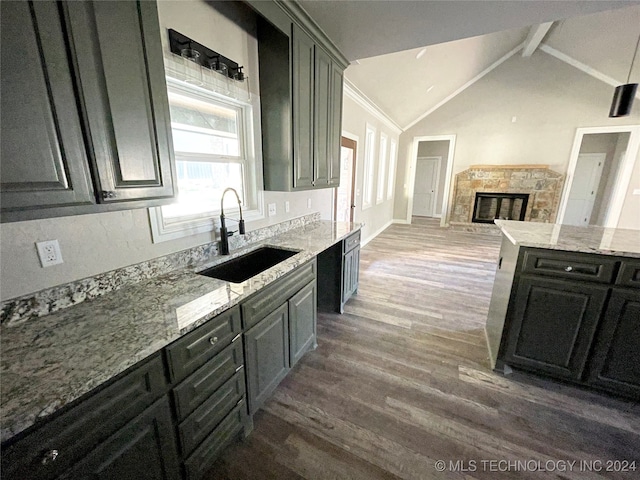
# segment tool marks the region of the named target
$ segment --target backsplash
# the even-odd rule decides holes
[[[19,324],[30,319],[40,317],[117,290],[125,286],[137,283],[144,280],[163,275],[178,269],[191,267],[205,262],[218,255],[217,242],[212,242],[160,257],[79,280],[49,288],[27,295],[5,301],[0,304],[0,323],[10,326]],[[242,236],[234,236],[229,238],[230,249],[239,249],[282,233],[320,220],[320,213],[314,213],[248,232]]]

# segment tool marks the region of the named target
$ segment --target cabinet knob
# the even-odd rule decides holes
[[[59,454],[58,450],[53,449],[44,453],[41,462],[44,466],[56,460]]]
[[[113,191],[102,191],[102,198],[105,199],[109,199],[116,198],[116,193]]]
[[[218,341],[218,337],[214,336],[209,338],[209,342],[211,345],[215,345]]]
[[[564,270],[567,272],[571,272],[573,269],[573,267],[571,266],[566,266]]]

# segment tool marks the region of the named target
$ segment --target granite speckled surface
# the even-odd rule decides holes
[[[1,441],[6,440],[162,348],[219,313],[231,307],[360,228],[355,224],[318,221],[274,236],[243,249],[233,251],[232,255],[158,276],[38,318],[11,326],[0,325],[1,348],[0,373],[2,378],[0,407]],[[196,272],[266,245],[299,251],[296,255],[242,283],[232,283],[197,275]]]
[[[606,228],[593,226],[583,227],[555,224],[551,224],[505,220],[495,220],[495,224],[499,226],[504,235],[515,245],[526,247],[542,248],[575,252],[591,253],[640,258],[640,231],[636,230]]]
[[[67,308],[74,305],[118,290],[124,287],[180,269],[189,267],[216,258],[218,253],[217,242],[213,242],[103,273],[91,277],[60,285],[27,295],[5,301],[0,304],[0,323],[13,325]],[[320,213],[313,213],[273,225],[250,231],[245,235],[229,237],[230,249],[238,249],[273,236],[320,220]]]

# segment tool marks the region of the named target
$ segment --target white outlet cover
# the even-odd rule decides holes
[[[308,198],[307,201],[307,208],[310,209],[312,208],[312,205],[311,198]]]
[[[271,203],[269,204],[268,205],[268,217],[275,216],[277,212],[276,206],[276,203]]]
[[[289,201],[285,201],[285,212],[288,213],[290,212],[290,205]]]
[[[42,267],[47,267],[63,263],[61,252],[58,240],[48,240],[50,241],[36,242],[36,246]]]

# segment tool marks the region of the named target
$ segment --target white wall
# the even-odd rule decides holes
[[[363,243],[368,242],[390,224],[393,218],[393,199],[387,200],[386,191],[382,203],[376,205],[376,192],[378,175],[385,174],[385,190],[387,184],[386,180],[388,172],[380,172],[379,165],[379,157],[380,135],[383,131],[388,137],[387,148],[390,149],[391,139],[398,141],[398,135],[394,128],[366,109],[347,94],[344,95],[342,126],[343,132],[358,137],[356,160],[356,193],[354,221],[360,223],[364,223],[362,230]],[[374,182],[372,198],[373,202],[372,206],[362,210],[362,201],[364,177],[364,144],[366,136],[366,123],[376,128]],[[387,167],[389,164],[389,157],[387,157]]]
[[[4,300],[93,275],[216,240],[212,232],[156,244],[152,242],[147,208],[129,211],[105,213],[3,224],[0,230],[0,300]],[[255,38],[255,21],[245,13],[234,11],[234,4],[222,2],[206,3],[200,0],[176,1],[158,1],[163,39],[170,27],[245,65],[251,88],[254,93],[259,91],[257,63],[257,42]],[[331,219],[332,188],[318,191],[290,193],[278,192],[262,192],[264,205],[276,202],[278,215],[246,224],[248,231],[319,210],[324,218]],[[59,239],[64,264],[41,269],[34,243],[50,239]],[[290,213],[284,213],[284,201],[290,201]],[[307,209],[307,199],[311,199],[312,207]],[[224,11],[216,11],[212,5]]]
[[[612,87],[541,51],[536,51],[531,58],[524,58],[517,54],[401,135],[394,218],[406,218],[408,197],[404,188],[407,182],[407,170],[413,137],[420,136],[456,134],[456,145],[454,154],[453,175],[475,164],[544,164],[565,175],[577,127],[627,125],[640,124],[640,108],[635,108],[632,116],[616,119],[607,118],[613,91]]]

